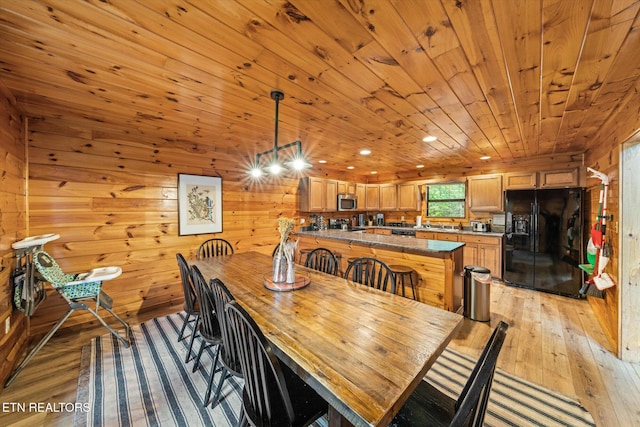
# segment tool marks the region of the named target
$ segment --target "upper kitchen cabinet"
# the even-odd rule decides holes
[[[518,189],[531,189],[537,187],[537,172],[514,172],[512,173],[508,173],[504,175],[505,185],[505,190]]]
[[[338,194],[355,194],[356,192],[356,185],[354,182],[338,181],[337,180],[338,190]]]
[[[553,188],[576,187],[580,186],[579,177],[579,168],[568,168],[570,169],[555,170],[535,172],[536,171],[505,173],[505,190],[525,189],[546,188]]]
[[[543,171],[539,172],[540,182],[540,188],[579,187],[579,172],[578,168],[572,168],[570,169]]]
[[[380,210],[380,186],[377,184],[366,184],[365,195],[365,204],[364,206],[366,211],[373,210]]]
[[[300,212],[337,212],[338,181],[311,177],[307,177],[300,180]]]
[[[356,183],[355,186],[355,192],[357,200],[358,208],[358,209],[362,211],[366,209],[366,184],[362,184]]]
[[[468,206],[470,211],[489,212],[503,212],[503,205],[502,174],[493,174],[491,175],[484,175],[468,177]]]
[[[421,202],[419,186],[413,183],[404,183],[397,185],[397,206],[398,210],[405,211],[420,211],[420,204]]]
[[[379,209],[385,211],[390,211],[397,210],[397,184],[379,184],[379,197],[380,195],[379,204]]]

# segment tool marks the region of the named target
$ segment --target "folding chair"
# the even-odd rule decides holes
[[[45,251],[40,246],[33,254],[33,262],[38,272],[46,282],[50,283],[54,289],[69,303],[69,309],[65,314],[31,351],[15,371],[4,386],[10,385],[20,372],[36,354],[48,341],[75,310],[86,310],[90,313],[112,334],[123,343],[125,347],[129,347],[129,341],[130,329],[129,325],[112,311],[113,300],[101,289],[103,281],[110,280],[121,275],[123,269],[113,266],[94,269],[90,272],[75,274],[64,273],[55,260]],[[111,328],[99,315],[98,310],[101,306],[125,327],[127,333],[124,337]],[[87,304],[95,300],[95,310]]]

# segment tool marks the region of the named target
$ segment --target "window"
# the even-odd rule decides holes
[[[431,184],[427,185],[426,194],[427,203],[426,210],[427,217],[465,218],[465,201],[466,187],[465,183],[446,183],[444,184]]]

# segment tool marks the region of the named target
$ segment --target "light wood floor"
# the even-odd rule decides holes
[[[502,319],[511,325],[498,364],[500,369],[575,397],[587,408],[599,426],[640,426],[640,366],[621,362],[612,355],[610,347],[587,302],[493,283],[491,291],[491,323],[476,322],[466,319],[463,328],[450,346],[456,350],[474,356],[478,356],[493,327]],[[26,413],[6,412],[8,403],[75,402],[81,348],[92,336],[103,335],[104,329],[90,326],[81,330],[76,329],[59,332],[38,354],[10,387],[1,391],[0,426],[71,426],[73,421],[73,413]],[[129,320],[132,324],[174,312],[180,308],[163,308]]]

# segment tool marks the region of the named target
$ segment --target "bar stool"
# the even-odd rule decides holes
[[[389,265],[389,267],[393,273],[396,277],[396,284],[401,283],[402,287],[402,296],[405,297],[405,277],[408,276],[414,300],[416,299],[414,284],[413,279],[413,275],[418,273],[412,268],[402,265]]]

